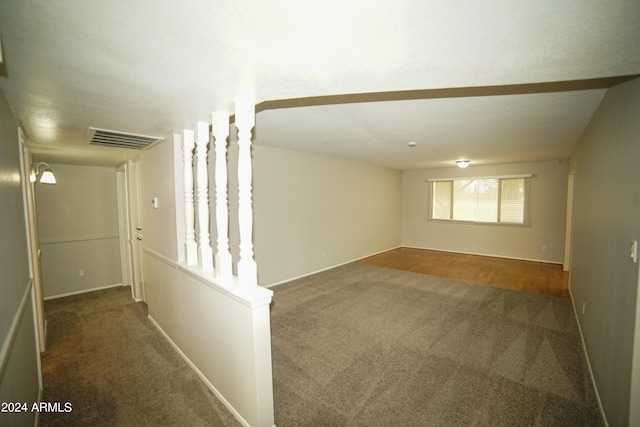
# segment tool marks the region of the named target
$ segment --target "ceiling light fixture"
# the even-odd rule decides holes
[[[458,160],[460,161],[456,161],[457,166],[461,168],[465,168],[469,166],[470,165],[470,161],[466,160]]]
[[[36,182],[37,176],[41,174],[40,179],[37,181],[44,184],[56,184],[56,180],[55,176],[47,163],[43,162],[39,162],[36,166],[34,170],[32,170],[31,177],[30,176],[31,182]],[[45,165],[44,171],[40,172],[40,166]]]
[[[418,144],[414,141],[410,141],[408,144],[408,146],[412,148],[416,146]]]

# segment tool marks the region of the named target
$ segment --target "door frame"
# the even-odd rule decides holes
[[[119,240],[121,267],[122,282],[123,286],[132,286],[132,275],[131,252],[129,246],[130,237],[129,234],[129,224],[130,222],[129,215],[127,183],[127,171],[126,164],[122,164],[116,168],[116,190],[118,218]]]
[[[139,162],[129,161],[125,164],[127,195],[126,199],[128,218],[128,241],[130,258],[132,297],[135,301],[146,301],[145,286],[142,258],[142,245],[143,229],[140,218],[139,185]]]
[[[638,265],[638,274],[636,300],[635,321],[635,327],[633,347],[631,373],[631,384],[629,404],[630,411],[629,414],[629,426],[634,427],[640,426],[640,407],[637,403],[640,399],[640,262]]]
[[[563,267],[563,271],[570,271],[572,243],[572,229],[573,209],[574,187],[575,174],[573,170],[569,172],[567,184],[567,205],[566,218],[565,241]]]
[[[24,209],[26,230],[26,236],[28,252],[28,261],[30,272],[30,277],[33,283],[32,292],[32,302],[34,309],[34,318],[36,330],[38,348],[40,352],[44,352],[46,347],[46,320],[44,306],[44,296],[43,285],[40,261],[40,251],[38,239],[36,208],[35,202],[34,185],[31,179],[32,170],[31,161],[31,155],[30,151],[24,142],[24,134],[21,127],[18,127],[18,139],[20,159],[20,166]]]

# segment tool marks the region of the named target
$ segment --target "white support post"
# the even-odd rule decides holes
[[[252,230],[253,224],[252,193],[251,131],[255,124],[255,106],[253,101],[245,100],[236,104],[235,124],[238,129],[238,142],[239,146],[238,163],[238,171],[239,193],[238,201],[239,231],[240,237],[239,252],[240,258],[237,265],[238,275],[238,283],[241,288],[250,289],[257,286],[257,266],[253,256]]]
[[[227,138],[229,135],[229,115],[228,111],[220,111],[213,114],[212,119],[215,142],[215,152],[216,156],[215,167],[216,214],[217,238],[217,251],[215,257],[215,262],[216,278],[221,282],[225,284],[231,283],[232,277],[232,258],[229,247],[228,226],[228,189],[227,154]]]
[[[195,214],[194,209],[193,166],[194,132],[190,130],[184,130],[184,136],[182,146],[183,151],[184,177],[184,199],[185,241],[186,261],[188,265],[195,265],[198,263],[197,254],[197,245],[195,239]]]
[[[196,173],[197,178],[196,182],[197,186],[197,213],[199,237],[198,242],[198,254],[201,270],[207,274],[213,272],[213,253],[210,240],[209,225],[209,204],[208,181],[207,156],[207,147],[209,143],[209,124],[206,122],[197,122],[197,129],[196,144],[197,166]]]

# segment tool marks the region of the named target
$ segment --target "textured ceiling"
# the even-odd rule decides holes
[[[566,159],[605,93],[604,89],[550,93],[443,98],[344,104],[265,110],[257,115],[255,143],[287,149],[313,152],[363,161],[401,170],[453,166],[455,160],[470,159],[475,164],[487,164]],[[416,142],[414,147],[407,146],[410,141]]]
[[[168,138],[220,108],[233,110],[234,100],[249,94],[262,106],[256,121],[256,143],[347,157],[401,169],[440,166],[463,156],[484,163],[566,158],[602,98],[608,79],[579,91],[562,92],[562,83],[550,91],[535,84],[547,82],[570,82],[640,74],[640,1],[630,0],[584,2],[580,0],[502,1],[469,2],[372,0],[307,2],[295,0],[252,1],[246,0],[122,1],[63,0],[39,3],[31,0],[0,0],[0,24],[5,62],[0,67],[0,87],[22,126],[35,158],[64,163],[114,165],[138,152],[89,146],[84,143],[89,126]],[[474,87],[529,87],[521,93],[505,90],[474,93]],[[360,102],[367,93],[394,93],[393,99]],[[444,89],[461,89],[455,96],[437,96]],[[419,143],[408,155],[408,140]],[[337,95],[353,94],[354,104]],[[291,105],[278,101],[296,99]]]

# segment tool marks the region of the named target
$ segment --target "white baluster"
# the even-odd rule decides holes
[[[207,147],[209,143],[209,124],[206,122],[197,122],[196,150],[197,170],[196,168],[197,200],[197,213],[199,237],[198,242],[198,254],[201,268],[203,272],[208,273],[213,272],[213,254],[210,240],[209,225],[209,206],[208,183],[207,154]]]
[[[252,101],[244,100],[236,104],[235,124],[238,129],[238,142],[239,146],[238,163],[238,175],[239,189],[238,208],[240,240],[239,251],[240,258],[237,265],[239,287],[250,288],[257,286],[257,266],[253,256],[252,231],[253,222],[252,193],[251,135],[251,131],[255,124],[255,107]]]
[[[215,267],[217,279],[226,284],[231,282],[232,274],[232,258],[229,247],[228,228],[228,192],[227,188],[228,184],[227,161],[227,138],[229,135],[229,113],[226,111],[220,111],[213,114],[212,120],[213,126],[213,132],[215,139],[215,152],[216,156],[215,169],[216,213],[217,239],[217,251],[215,257]]]
[[[184,135],[182,147],[183,151],[184,177],[184,185],[185,239],[186,260],[188,265],[195,265],[198,263],[197,254],[197,245],[195,239],[195,214],[194,209],[193,166],[194,132],[190,130],[184,130]]]

